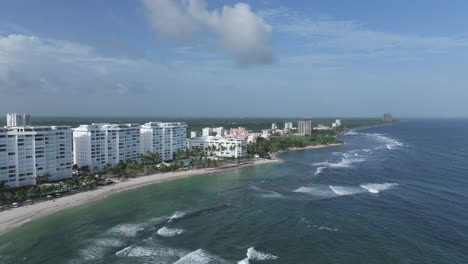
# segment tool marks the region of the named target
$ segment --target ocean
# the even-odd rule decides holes
[[[0,263],[70,263],[266,263],[373,263],[468,263],[468,119],[414,119],[388,126],[378,127],[348,133],[343,138],[345,145],[315,150],[294,151],[280,154],[284,162],[243,168],[152,185],[116,194],[104,199],[74,208],[68,209],[24,225],[0,237]]]

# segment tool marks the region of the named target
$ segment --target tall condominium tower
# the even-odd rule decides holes
[[[302,120],[298,121],[298,133],[304,135],[310,135],[312,132],[312,121],[310,120]]]
[[[38,176],[48,175],[47,180],[54,181],[72,177],[72,162],[71,131],[70,127],[64,126],[54,126],[50,127],[42,126],[35,127],[25,126],[20,127],[12,127],[0,128],[0,181],[8,187],[16,187],[36,184]]]
[[[77,128],[73,129],[73,162],[80,167],[87,166],[91,169],[97,168],[101,169],[107,164],[112,166],[116,164],[120,161],[135,160],[139,159],[140,149],[140,130],[138,125],[132,124],[120,124],[94,123],[90,125],[81,125]]]
[[[149,152],[158,153],[160,157],[163,161],[172,160],[177,150],[186,150],[186,132],[187,126],[185,123],[177,122],[170,123],[150,122],[140,126],[141,143],[140,152],[145,153]]]

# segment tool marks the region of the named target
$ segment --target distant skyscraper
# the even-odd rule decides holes
[[[6,115],[7,121],[7,126],[10,127],[14,127],[31,126],[31,121],[30,114],[26,113],[9,113]]]
[[[276,123],[272,123],[271,129],[274,130],[278,129],[277,128],[277,127]]]
[[[310,135],[312,132],[312,121],[310,120],[302,120],[298,121],[298,133],[304,135]]]
[[[286,122],[284,126],[284,128],[288,129],[292,129],[293,127],[293,123],[291,122]]]
[[[385,113],[383,117],[383,121],[386,122],[392,122],[393,120],[392,114],[390,113]]]

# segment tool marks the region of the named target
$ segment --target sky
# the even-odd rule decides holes
[[[377,1],[373,0],[344,1],[278,0],[123,0],[115,1],[93,0],[70,1],[54,0],[0,0],[0,113],[25,112],[40,116],[91,116],[250,117],[374,117],[390,111],[395,117],[468,117],[468,1],[412,0]]]

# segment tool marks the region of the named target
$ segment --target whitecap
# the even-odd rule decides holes
[[[130,257],[128,258],[135,257],[135,258],[142,257],[157,257],[163,259],[171,259],[175,260],[187,254],[188,252],[184,250],[170,248],[164,247],[158,248],[148,247],[142,246],[132,245],[125,248],[115,253],[116,256],[121,257]]]
[[[181,234],[185,231],[182,229],[173,228],[161,227],[157,232],[158,235],[165,237],[173,237]]]
[[[202,249],[197,250],[189,253],[182,257],[173,264],[199,264],[218,263],[225,263],[226,261],[219,257],[211,254]]]
[[[177,219],[182,218],[185,214],[184,212],[180,212],[178,211],[176,212],[172,215],[168,221],[169,222],[171,222]]]
[[[336,186],[329,185],[329,188],[336,194],[341,196],[348,195],[352,195],[363,192],[359,189],[354,187],[350,187]]]
[[[250,260],[257,261],[269,260],[273,260],[278,259],[278,257],[272,254],[259,251],[255,250],[254,247],[249,247],[246,254],[247,257],[244,259],[238,262],[238,264],[248,264]]]
[[[316,170],[315,174],[313,175],[317,175],[321,174],[326,167],[318,167]]]
[[[371,193],[377,194],[383,191],[398,185],[397,183],[386,183],[378,184],[374,183],[371,183],[367,184],[359,185],[363,188],[367,190]]]
[[[111,228],[109,231],[110,233],[114,233],[119,234],[125,236],[132,237],[136,235],[139,231],[143,230],[143,226],[140,224],[130,224],[126,223],[128,224],[120,224]]]
[[[336,232],[340,230],[336,228],[333,228],[325,226],[317,226],[316,228],[319,230],[323,230]]]

